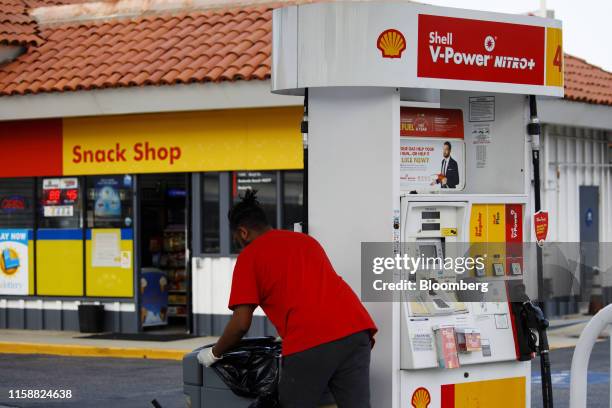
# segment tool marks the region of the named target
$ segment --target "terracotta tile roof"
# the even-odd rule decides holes
[[[0,45],[23,45],[21,46],[37,45],[43,41],[38,35],[37,23],[29,16],[27,4],[22,0],[0,0]]]
[[[270,77],[271,61],[271,29],[272,7],[263,6],[217,10],[208,10],[179,15],[153,15],[135,19],[119,19],[100,22],[94,21],[42,27],[41,34],[45,40],[43,44],[30,50],[15,61],[0,67],[0,94],[5,95],[102,88],[199,82],[265,79]]]
[[[50,6],[61,5],[78,4],[92,2],[97,0],[23,0],[29,8],[33,8]]]
[[[604,70],[579,58],[566,54],[564,59],[565,79],[565,99],[597,104],[612,105],[612,73]]]
[[[268,79],[271,73],[271,24],[273,4],[225,9],[201,10],[179,15],[161,14],[101,21],[94,20],[42,26],[38,29],[44,41],[13,62],[0,66],[0,95],[5,95],[149,85],[165,85],[181,83]],[[565,55],[565,83],[566,99],[599,104],[612,105],[612,74],[570,55]],[[10,10],[17,9],[24,2],[31,7],[59,4],[85,3],[89,0],[1,0],[0,18],[4,18],[4,4],[11,5]]]

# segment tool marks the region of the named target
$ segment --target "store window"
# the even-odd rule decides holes
[[[201,192],[200,205],[201,223],[200,230],[196,231],[201,240],[199,256],[214,255],[228,256],[238,254],[241,250],[232,239],[231,232],[228,225],[227,212],[234,204],[238,203],[249,189],[257,190],[257,197],[266,214],[268,221],[272,227],[293,230],[294,224],[303,220],[303,171],[284,171],[249,171],[201,173]]]
[[[9,178],[0,180],[0,228],[4,229],[17,228],[34,228],[35,201],[34,195],[35,187],[35,178]]]
[[[202,252],[206,254],[214,254],[220,252],[220,188],[219,173],[214,172],[210,173],[202,173],[202,227],[203,231],[202,238]]]
[[[294,224],[303,221],[303,171],[287,171],[283,173],[283,229],[293,230]]]
[[[264,172],[258,171],[246,171],[242,172],[232,172],[232,205],[238,203],[248,190],[256,190],[258,200],[266,215],[268,223],[274,228],[276,227],[277,213],[278,208],[277,203],[277,172],[273,171],[268,171]],[[241,249],[236,242],[235,243],[232,238],[231,247],[231,253],[239,253]]]
[[[130,228],[133,224],[133,177],[130,175],[113,175],[111,176],[90,176],[86,178],[87,190],[87,210],[86,215],[88,228]]]
[[[81,216],[82,208],[81,185],[79,178],[75,177],[66,177],[64,178],[44,178],[40,179],[38,189],[40,201],[38,223],[38,228],[69,229],[77,229],[82,227]]]
[[[232,198],[233,196],[232,204],[238,203],[248,189],[257,190],[257,197],[266,214],[268,221],[271,226],[276,227],[277,201],[277,172],[273,171],[259,172],[261,171],[247,171],[243,172],[234,172],[232,176]]]

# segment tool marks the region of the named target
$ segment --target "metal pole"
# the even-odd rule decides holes
[[[537,107],[536,98],[533,94],[529,96],[530,118],[530,122],[528,125],[528,133],[531,137],[532,151],[533,176],[534,180],[534,212],[536,213],[541,210],[540,172],[540,140],[541,128],[537,114]],[[544,296],[545,298],[544,288],[542,250],[539,244],[536,249],[537,253],[537,264],[538,302],[541,309],[546,312],[544,305]]]
[[[599,336],[602,332],[612,321],[612,305],[608,305],[597,313],[588,323],[583,330],[576,345],[572,358],[570,376],[570,397],[569,408],[582,408],[587,407],[587,383],[588,365],[593,347]]]
[[[534,209],[537,214],[541,209],[540,182],[540,140],[541,128],[537,114],[537,105],[535,95],[529,95],[530,121],[528,125],[528,133],[531,137],[532,149],[532,156],[534,184]],[[543,403],[544,408],[553,407],[552,383],[548,340],[545,329],[538,330],[539,344],[539,350],[541,370]],[[544,298],[544,290],[543,267],[542,248],[538,244],[536,249],[537,263],[538,301],[541,310],[545,315]]]
[[[612,329],[609,325],[608,328],[608,333],[610,357],[610,369],[612,372]],[[609,375],[609,390],[612,391],[612,375]],[[612,396],[610,396],[609,403],[609,407],[612,408]]]
[[[308,235],[308,163],[308,88],[306,88],[304,98],[304,108],[303,119],[301,123],[301,131],[303,138],[303,207],[302,232]]]

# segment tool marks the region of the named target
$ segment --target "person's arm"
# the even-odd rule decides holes
[[[233,314],[222,335],[212,349],[212,352],[215,357],[221,357],[226,352],[235,347],[250,328],[254,311],[257,306],[255,305],[238,305],[234,307]]]
[[[223,354],[236,346],[249,329],[251,324],[253,313],[257,305],[244,304],[235,306],[233,310],[233,314],[225,329],[223,334],[215,345],[211,347],[204,348],[198,352],[197,358],[200,363],[206,367],[209,367],[222,358]]]
[[[220,359],[225,352],[236,346],[241,339],[248,331],[250,327],[254,310],[260,304],[260,300],[253,256],[247,249],[241,253],[234,268],[232,279],[232,285],[228,307],[233,311],[232,317],[226,326],[223,334],[215,345],[201,350],[198,354],[198,359],[200,363],[207,367],[213,364]]]

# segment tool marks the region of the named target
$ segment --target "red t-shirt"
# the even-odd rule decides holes
[[[356,295],[348,285],[334,270],[321,245],[313,238],[305,234],[280,230],[270,230],[257,238],[245,248],[239,256],[234,270],[229,305],[230,309],[242,304],[260,305],[283,339],[283,356],[305,350],[365,330],[370,330],[372,335],[377,331],[375,324]]]

